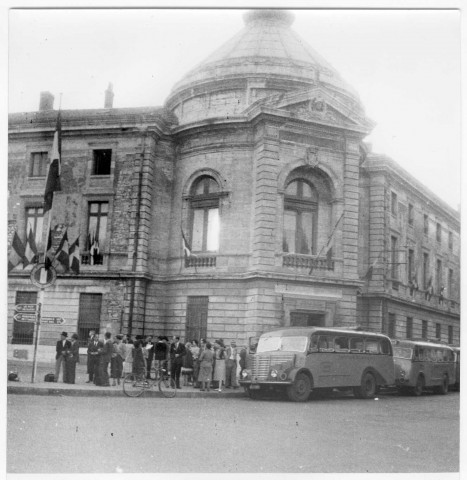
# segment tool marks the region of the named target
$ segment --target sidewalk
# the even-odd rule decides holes
[[[20,381],[7,381],[7,394],[44,395],[73,396],[89,396],[122,397],[129,398],[124,395],[122,384],[114,387],[102,387],[92,384],[85,383],[88,379],[86,372],[86,365],[78,364],[76,370],[75,384],[66,384],[62,382],[62,372],[60,375],[60,382],[55,383],[49,382],[44,382],[44,376],[48,373],[53,373],[55,369],[55,365],[50,363],[38,363],[35,378],[35,382],[31,384],[32,370],[32,362],[20,362],[12,360],[8,360],[7,365],[7,374],[13,371],[17,373]],[[207,392],[203,392],[190,386],[182,386],[182,390],[177,390],[176,398],[220,397],[224,398],[233,397],[237,398],[245,395],[243,388],[233,389],[225,389],[221,392],[214,390]],[[163,397],[156,386],[150,390],[144,392],[143,397]]]

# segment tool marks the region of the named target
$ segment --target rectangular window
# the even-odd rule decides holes
[[[186,323],[186,328],[185,337],[186,341],[196,340],[198,341],[202,338],[207,338],[207,327],[209,296],[187,296]]]
[[[436,323],[436,338],[437,340],[441,340],[441,325],[440,323]]]
[[[192,242],[192,249],[196,252],[207,251],[214,252],[218,250],[219,246],[219,235],[220,225],[218,208],[194,208],[193,213]]]
[[[399,276],[398,275],[399,269],[398,260],[397,243],[397,238],[392,236],[391,237],[391,276],[393,280],[398,280]]]
[[[443,262],[439,259],[437,259],[436,266],[436,280],[437,292],[439,292],[443,286],[442,263]]]
[[[406,328],[406,337],[407,339],[411,339],[413,336],[413,318],[411,317],[407,317]]]
[[[27,238],[30,230],[32,230],[34,237],[35,242],[39,252],[43,246],[42,244],[43,222],[43,207],[28,207],[25,212],[26,224],[26,234],[25,238]]]
[[[112,149],[100,149],[98,150],[93,150],[93,160],[92,175],[110,175],[111,171],[111,165]]]
[[[424,214],[424,218],[423,229],[424,235],[428,235],[429,231],[429,224],[428,215],[426,214]]]
[[[429,254],[424,252],[423,257],[423,287],[424,289],[428,288],[429,278]]]
[[[19,321],[15,319],[13,321],[13,329],[12,344],[26,344],[31,345],[33,344],[34,334],[35,322],[29,322]],[[37,301],[37,292],[31,291],[17,291],[15,305],[22,305],[26,304],[31,305],[36,305]]]
[[[427,339],[428,335],[428,324],[427,320],[422,320],[422,337],[423,339]]]
[[[96,293],[81,293],[79,300],[78,332],[80,346],[86,346],[89,336],[90,330],[95,330],[95,332],[99,334],[102,300],[102,294]]]
[[[396,193],[392,192],[391,193],[391,214],[395,216],[397,216],[398,208],[397,210],[398,204],[398,198]]]
[[[89,202],[88,225],[87,248],[91,257],[89,263],[92,265],[101,265],[103,262],[103,257],[102,250],[105,246],[106,241],[107,225],[109,209],[109,205],[108,202]]]
[[[448,342],[449,344],[453,344],[453,328],[452,326],[448,326]]]
[[[448,246],[449,250],[453,250],[453,232],[450,231],[448,234]]]
[[[453,271],[454,270],[450,269],[448,271],[448,290],[447,292],[448,298],[453,299],[454,299],[453,282]]]
[[[392,313],[389,313],[388,316],[388,326],[387,335],[391,338],[395,338],[395,331],[396,319],[396,315]]]
[[[410,249],[408,251],[407,278],[408,283],[414,280],[414,273],[415,275],[414,268],[414,259],[415,257],[414,250]]]
[[[48,164],[48,152],[31,152],[30,163],[29,177],[42,177],[46,176],[47,172]]]
[[[411,204],[409,204],[408,207],[408,222],[409,226],[413,226],[414,222],[414,206]]]
[[[441,241],[441,225],[442,224],[438,223],[436,225],[436,239],[439,244]]]

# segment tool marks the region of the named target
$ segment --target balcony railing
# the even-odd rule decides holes
[[[104,258],[104,254],[96,254],[92,255],[88,252],[81,254],[81,264],[84,265],[103,265]]]
[[[288,267],[301,268],[323,270],[334,270],[334,260],[330,260],[324,257],[322,258],[315,258],[305,255],[292,254],[288,254],[283,256],[283,266]]]
[[[201,267],[199,268],[208,267],[216,267],[216,256],[208,255],[192,255],[185,258],[185,268],[192,267]]]

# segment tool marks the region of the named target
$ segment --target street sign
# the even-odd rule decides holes
[[[36,320],[36,315],[34,314],[22,313],[18,313],[13,316],[13,318],[14,320],[20,322],[35,322]]]
[[[26,313],[35,314],[36,312],[36,304],[19,304],[15,305],[15,311],[18,313]]]
[[[50,324],[61,325],[65,323],[65,320],[61,317],[42,317],[41,319],[41,323],[44,324]]]

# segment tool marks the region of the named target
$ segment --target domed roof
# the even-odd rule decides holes
[[[189,72],[174,86],[171,96],[182,90],[207,82],[229,78],[286,78],[309,83],[315,83],[318,79],[321,84],[328,84],[336,90],[358,99],[357,95],[353,88],[344,82],[338,72],[322,57],[290,28],[294,20],[294,15],[289,12],[281,10],[255,10],[247,12],[244,16],[245,27],[236,35],[219,48],[201,63]]]

